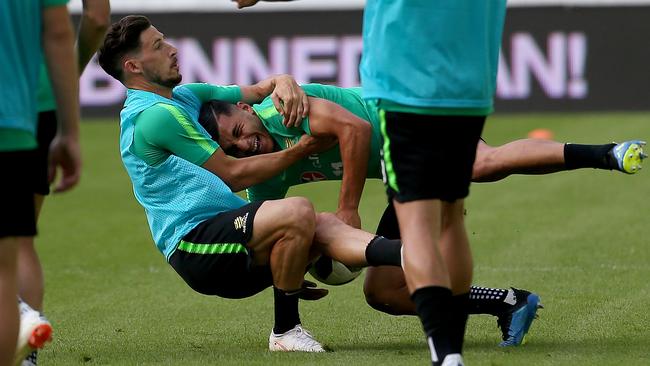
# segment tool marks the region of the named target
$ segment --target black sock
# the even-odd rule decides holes
[[[437,286],[418,288],[411,296],[415,304],[417,312],[423,325],[424,330],[431,353],[434,365],[440,365],[448,353],[456,353],[452,344],[451,319],[452,293],[450,289]]]
[[[564,145],[564,153],[565,165],[567,169],[589,168],[608,169],[617,169],[617,162],[608,153],[616,144],[590,145],[572,144],[568,143]]]
[[[452,353],[462,353],[462,351],[466,326],[469,314],[468,310],[469,304],[469,292],[464,294],[452,296],[451,301],[451,309],[452,313],[451,322],[452,345],[454,352]]]
[[[390,265],[395,266],[401,266],[401,250],[402,246],[400,240],[393,240],[387,239],[382,236],[375,236],[366,247],[365,252],[366,260],[370,266]]]
[[[274,287],[274,304],[275,322],[273,330],[274,334],[281,334],[286,332],[300,323],[300,320],[298,308],[298,302],[299,300],[298,295],[301,290],[285,291]]]
[[[497,315],[511,308],[516,302],[514,295],[514,291],[511,289],[503,289],[472,286],[469,293],[468,314],[486,314]]]

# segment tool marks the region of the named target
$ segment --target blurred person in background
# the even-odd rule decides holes
[[[45,63],[42,62],[39,76],[38,101],[38,118],[36,135],[38,144],[37,155],[39,170],[35,196],[35,212],[37,222],[41,211],[45,197],[50,194],[51,177],[48,177],[48,171],[47,167],[50,147],[56,133],[58,124],[57,117],[57,106],[48,72]],[[76,49],[77,63],[80,75],[98,48],[110,23],[110,7],[109,0],[82,0],[83,8],[77,32]],[[20,297],[28,306],[39,312],[43,311],[44,284],[42,267],[34,245],[34,239],[30,238],[29,242],[19,247],[18,254],[18,283]],[[23,366],[37,365],[37,351],[33,350],[23,362]]]
[[[21,247],[30,245],[36,233],[36,217],[34,196],[40,176],[36,134],[37,112],[36,92],[38,88],[39,64],[44,54],[58,108],[58,118],[61,122],[50,148],[49,172],[53,177],[60,167],[62,175],[56,190],[63,191],[71,189],[79,180],[81,168],[79,137],[78,72],[74,59],[74,34],[66,5],[68,0],[18,1],[5,1],[0,4],[0,65],[0,76],[5,84],[0,93],[0,162],[9,178],[0,179],[0,190],[3,195],[3,217],[0,221],[0,325],[0,365],[5,366],[22,360],[30,350],[41,347],[51,337],[51,325],[37,312],[18,304],[18,253]]]

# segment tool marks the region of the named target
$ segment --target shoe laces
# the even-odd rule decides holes
[[[302,326],[298,325],[295,330],[296,337],[295,338],[297,345],[303,346],[311,348],[322,348],[319,342],[315,340],[313,336],[306,330]]]
[[[37,351],[33,351],[23,360],[21,366],[37,366],[37,359],[38,354]]]

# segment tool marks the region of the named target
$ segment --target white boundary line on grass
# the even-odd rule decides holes
[[[292,2],[266,3],[262,1],[256,6],[243,10],[237,9],[234,3],[228,0],[111,0],[111,9],[113,13],[158,13],[181,12],[254,12],[341,10],[348,10],[363,9],[366,0],[303,0]],[[627,6],[650,5],[650,0],[508,0],[508,7],[533,7],[556,6]],[[72,13],[80,13],[82,8],[82,0],[70,0],[69,7]]]

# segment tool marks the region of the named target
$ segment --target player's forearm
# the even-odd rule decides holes
[[[343,165],[343,176],[339,197],[338,210],[357,210],[363,190],[367,174],[367,170],[370,151],[370,140],[371,132],[369,123],[357,124],[353,127],[346,128],[340,135],[339,140],[339,144]]]
[[[74,40],[74,32],[66,6],[47,7],[43,12],[43,48],[46,59],[47,66],[56,100],[60,135],[77,139],[79,131],[79,90],[78,73],[75,54],[73,46]]]
[[[268,96],[272,93],[275,87],[277,79],[281,76],[273,76],[266,79],[260,81],[254,85],[246,86],[241,86],[242,101],[248,104],[258,103]]]
[[[289,149],[273,153],[257,155],[252,157],[237,159],[232,158],[231,166],[228,170],[225,177],[218,174],[231,189],[236,192],[266,181],[280,173],[299,160],[308,155],[308,152],[301,146],[297,145]]]
[[[99,47],[110,24],[110,5],[108,0],[83,0],[83,14],[81,18],[78,31],[76,47],[78,55],[78,62],[80,73],[82,73],[85,67]]]

